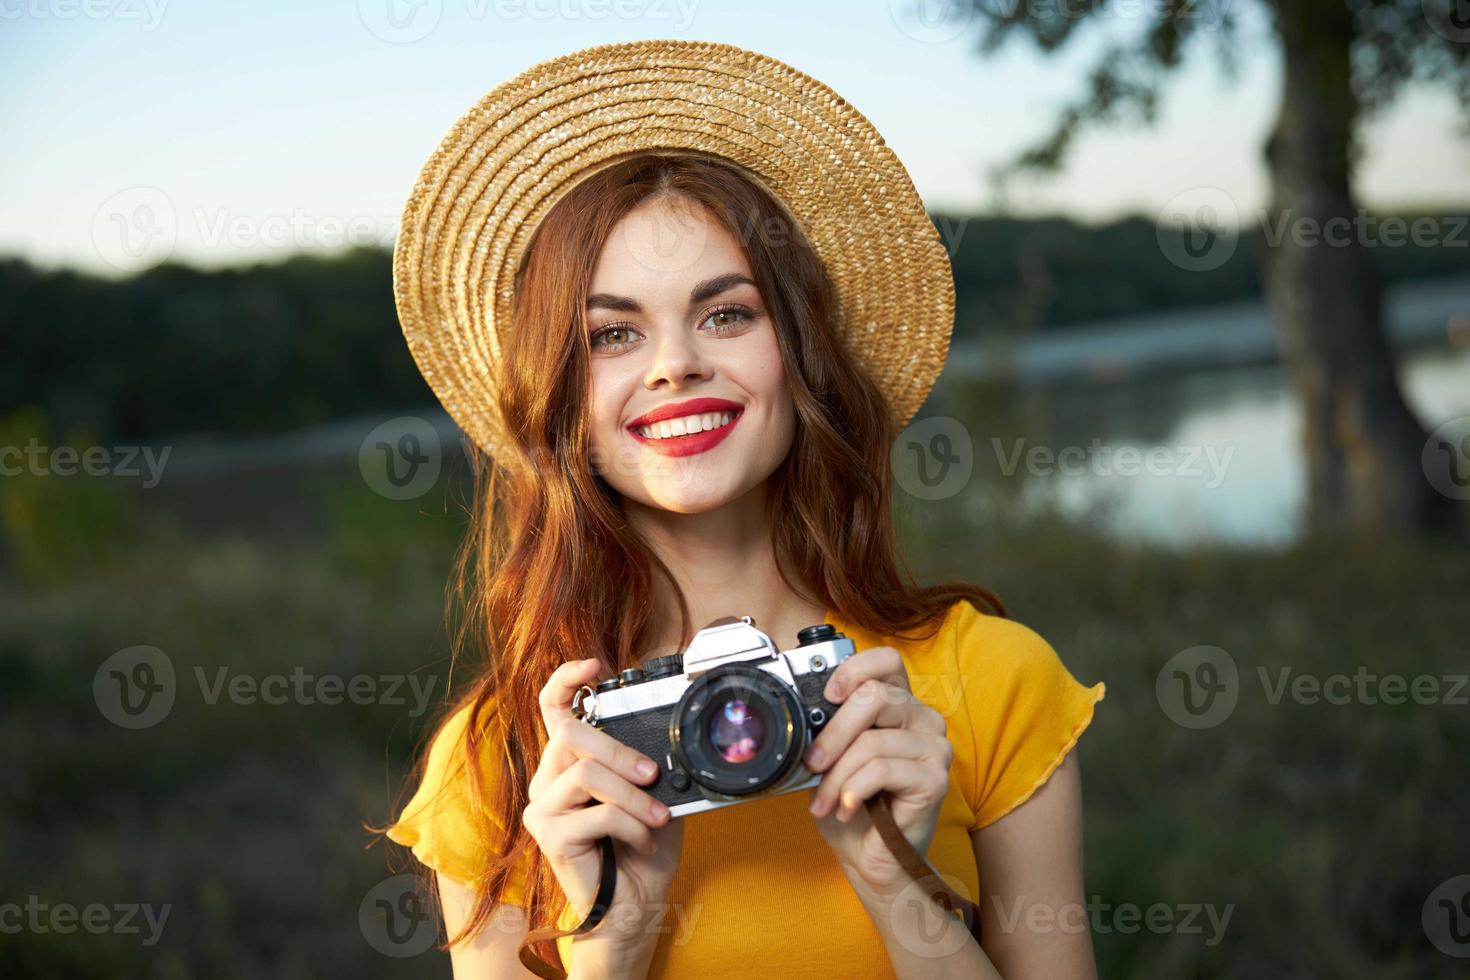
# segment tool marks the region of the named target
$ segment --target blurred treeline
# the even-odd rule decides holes
[[[391,254],[375,247],[331,255],[299,255],[281,262],[213,271],[169,264],[117,281],[73,271],[39,269],[18,258],[0,260],[0,335],[7,349],[0,361],[0,414],[18,406],[37,407],[58,431],[86,430],[99,440],[193,432],[238,435],[285,430],[333,418],[422,406],[434,403],[399,336],[391,286]],[[1256,258],[1264,244],[1259,230],[1245,233],[1227,262],[1204,275],[1171,264],[1160,245],[1160,226],[1142,216],[1096,226],[1065,219],[970,218],[936,213],[934,219],[954,259],[958,305],[956,339],[991,333],[1052,329],[1114,317],[1252,299],[1261,295]],[[1371,250],[1384,283],[1470,271],[1469,231],[1462,215],[1436,214],[1440,227],[1466,229],[1458,236],[1446,233],[1434,246],[1383,245]],[[1419,214],[1398,214],[1408,223]]]

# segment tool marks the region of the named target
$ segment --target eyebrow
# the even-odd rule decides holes
[[[756,285],[751,278],[739,273],[727,273],[698,283],[690,292],[690,305],[701,302],[739,285]],[[622,312],[641,313],[642,309],[636,299],[603,293],[589,295],[587,303],[588,309],[599,308]]]

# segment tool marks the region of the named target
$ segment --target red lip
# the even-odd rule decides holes
[[[702,397],[659,407],[633,420],[628,427],[632,429],[678,417],[704,413],[729,411],[737,413],[743,411],[743,405],[723,399]]]
[[[653,451],[667,456],[680,457],[706,452],[719,444],[728,437],[743,416],[743,406],[721,399],[701,398],[655,409],[630,426],[628,430],[631,436]],[[638,432],[636,427],[671,418],[717,411],[735,413],[731,422],[719,428],[683,436],[675,436],[665,439],[647,439]]]

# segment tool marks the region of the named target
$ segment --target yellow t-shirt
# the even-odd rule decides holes
[[[681,861],[667,899],[669,907],[648,977],[722,976],[736,963],[742,976],[893,977],[882,941],[808,814],[809,792],[796,792],[687,816]],[[965,600],[948,609],[943,625],[932,639],[914,644],[871,634],[828,612],[826,620],[852,639],[858,651],[877,645],[896,647],[903,657],[915,696],[943,714],[954,750],[950,781],[927,858],[938,871],[959,881],[972,899],[979,895],[978,871],[969,832],[1000,819],[1031,796],[1062,761],[1090,722],[1106,685],[1083,686],[1073,677],[1048,642],[1022,623],[982,613]],[[423,781],[388,834],[430,867],[463,883],[473,878],[496,842],[476,840],[470,821],[460,746],[468,709],[455,715],[431,748]],[[523,875],[513,883],[512,904],[522,904]],[[570,965],[571,939],[558,941],[563,963]]]

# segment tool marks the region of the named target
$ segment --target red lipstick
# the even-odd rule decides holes
[[[733,430],[743,413],[743,405],[719,398],[697,398],[659,407],[641,416],[627,426],[632,437],[654,451],[667,456],[688,456],[708,451],[723,441]],[[657,439],[646,438],[637,431],[640,427],[671,419],[714,412],[731,412],[734,416],[728,424],[714,429],[688,435]]]

